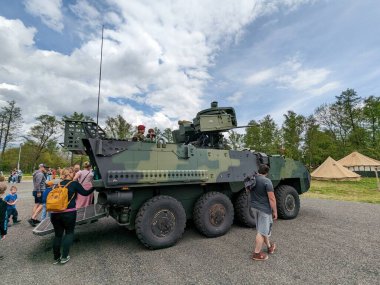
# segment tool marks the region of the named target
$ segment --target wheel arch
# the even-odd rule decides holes
[[[288,178],[280,181],[276,187],[276,188],[283,185],[285,186],[285,185],[293,187],[297,192],[300,196],[303,193],[301,187],[301,183],[299,178]]]

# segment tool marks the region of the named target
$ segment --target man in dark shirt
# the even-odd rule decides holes
[[[269,257],[261,250],[264,242],[267,246],[269,254],[273,254],[276,248],[275,243],[268,241],[271,234],[273,219],[277,220],[277,208],[272,181],[266,177],[269,171],[269,166],[263,164],[259,166],[258,174],[256,177],[256,184],[251,191],[251,214],[255,217],[257,233],[255,243],[255,248],[252,257],[255,260],[265,260]]]
[[[44,164],[39,164],[39,169],[34,172],[33,175],[33,192],[32,192],[35,200],[35,204],[32,211],[32,215],[30,219],[27,221],[31,224],[30,225],[34,227],[35,226],[40,222],[37,218],[43,207],[42,200],[43,193],[46,188],[46,177],[45,175],[47,166]]]

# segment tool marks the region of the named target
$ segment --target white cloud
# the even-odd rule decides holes
[[[253,85],[261,85],[269,82],[278,88],[305,92],[306,94],[317,95],[321,95],[339,88],[341,84],[337,81],[333,81],[329,82],[329,76],[332,72],[326,68],[310,68],[304,67],[302,62],[297,56],[275,67],[259,71],[258,71],[249,76],[244,80],[245,84],[252,86]]]
[[[285,113],[289,110],[294,110],[302,113],[306,109],[310,108],[310,103],[313,98],[320,101],[320,98],[326,98],[338,90],[342,88],[342,83],[333,77],[334,72],[326,67],[309,67],[301,60],[300,56],[294,56],[284,62],[269,68],[257,71],[242,80],[253,94],[257,89],[259,94],[261,90],[268,91],[265,89],[258,89],[264,85],[278,90],[272,90],[276,100],[272,98],[268,100],[268,95],[258,95],[250,100],[260,101],[272,106],[266,110],[274,118],[276,122],[281,122]],[[243,87],[244,92],[248,91]],[[248,119],[252,119],[250,116]]]
[[[301,69],[301,68],[296,71],[290,75],[284,75],[277,79],[277,81],[285,86],[298,90],[306,90],[325,81],[330,73],[330,71],[326,69],[321,68],[317,69]]]
[[[310,94],[315,95],[320,95],[325,94],[332,91],[337,90],[342,88],[342,84],[340,82],[336,81],[332,81],[332,82],[327,83],[321,86],[310,90]]]
[[[0,93],[3,90],[17,91],[21,91],[20,90],[19,86],[11,84],[4,83],[0,83]]]
[[[247,78],[245,79],[246,84],[251,85],[259,85],[271,79],[273,80],[276,73],[274,69],[267,69],[255,73]]]
[[[78,0],[75,4],[71,5],[70,4],[70,8],[79,18],[84,19],[89,21],[97,18],[101,15],[100,14],[98,10],[96,8],[89,4],[87,0]]]
[[[294,58],[284,63],[284,64],[279,67],[280,71],[278,72],[280,75],[276,80],[280,88],[287,88],[292,89],[297,91],[301,91],[307,94],[314,95],[322,95],[326,93],[337,89],[340,87],[340,83],[337,81],[329,81],[330,70],[326,68],[310,68],[304,67],[300,60],[298,58]]]
[[[62,4],[62,0],[24,0],[25,10],[32,15],[40,18],[45,25],[54,30],[60,32],[64,29],[63,19],[63,15],[61,11]]]
[[[0,16],[0,83],[21,87],[20,89],[0,94],[0,100],[15,99],[22,108],[25,122],[32,122],[34,117],[44,113],[59,115],[71,114],[75,111],[95,116],[96,111],[100,49],[99,25],[102,21],[112,26],[106,26],[105,33],[101,98],[101,121],[108,117],[123,113],[127,120],[134,124],[143,124],[165,128],[172,125],[179,119],[192,119],[199,110],[209,105],[204,101],[204,89],[210,77],[208,68],[213,65],[218,52],[244,33],[244,28],[268,8],[261,3],[247,0],[235,1],[200,0],[196,1],[125,1],[107,0],[104,4],[109,5],[102,11],[98,10],[101,5],[93,6],[93,2],[82,0],[68,7],[76,16],[78,32],[83,34],[84,43],[68,55],[53,51],[40,50],[36,47],[34,41],[36,29],[26,27],[20,20],[8,20]],[[64,20],[62,1],[56,0],[29,0],[24,2],[27,11],[40,19],[52,29],[62,32]],[[149,111],[136,110],[133,103],[139,103]],[[110,97],[123,99],[119,103],[110,101]],[[238,100],[240,93],[236,93],[229,100]]]
[[[244,94],[241,92],[236,92],[231,96],[226,99],[231,103],[235,105],[237,105],[240,101]]]

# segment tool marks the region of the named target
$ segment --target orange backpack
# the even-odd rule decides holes
[[[75,192],[69,201],[68,199],[68,185],[73,181],[69,181],[66,185],[62,186],[60,183],[49,192],[46,199],[46,210],[49,211],[58,212],[66,210],[69,204],[75,195]]]

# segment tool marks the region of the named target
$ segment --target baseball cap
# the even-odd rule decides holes
[[[40,165],[39,163],[39,167],[49,168],[50,167],[45,164],[41,163]]]

